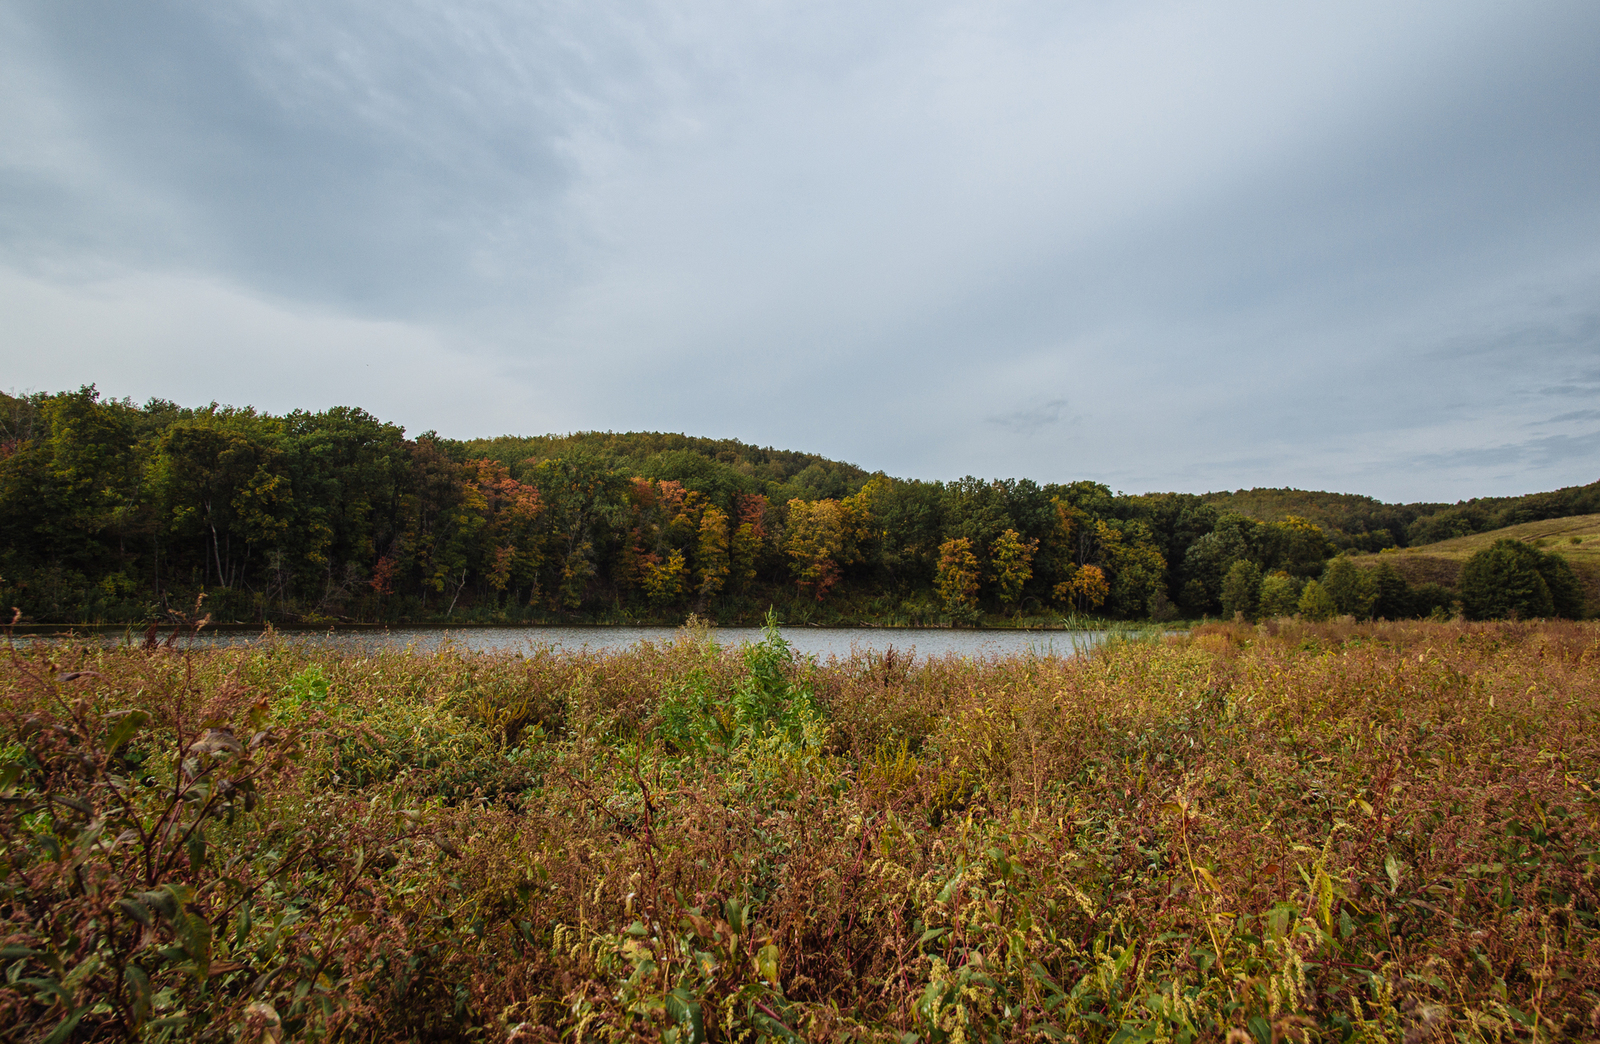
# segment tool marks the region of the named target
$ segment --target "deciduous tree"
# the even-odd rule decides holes
[[[839,580],[842,566],[852,550],[852,521],[846,508],[840,501],[831,498],[812,502],[796,499],[789,501],[784,548],[791,560],[791,571],[800,590],[815,597],[819,603]]]
[[[1328,620],[1337,613],[1337,607],[1332,598],[1318,580],[1313,579],[1306,582],[1298,604],[1299,614],[1306,619],[1315,622]]]
[[[936,588],[947,613],[959,619],[969,618],[976,614],[979,585],[979,564],[970,539],[962,537],[945,541],[939,548],[939,560],[936,575]]]
[[[1039,545],[1039,539],[1024,540],[1015,529],[1006,529],[999,535],[991,549],[990,558],[994,574],[998,596],[1002,604],[1014,608],[1021,599],[1024,587],[1032,575],[1032,562]]]
[[[1225,575],[1222,585],[1221,598],[1223,610],[1228,617],[1250,619],[1255,619],[1262,580],[1261,572],[1254,562],[1242,558],[1232,564]]]
[[[1077,567],[1067,579],[1056,585],[1053,592],[1057,600],[1066,602],[1079,612],[1087,612],[1099,608],[1109,595],[1111,589],[1103,571],[1097,566],[1090,564]]]
[[[1261,618],[1269,619],[1293,616],[1297,612],[1302,583],[1285,571],[1277,570],[1263,577],[1256,611]]]
[[[709,599],[720,593],[726,582],[730,569],[729,516],[714,505],[706,505],[701,515],[696,553],[697,592],[702,599]]]
[[[1471,556],[1463,566],[1460,581],[1461,598],[1466,615],[1472,619],[1518,618],[1529,619],[1554,616],[1575,617],[1581,614],[1583,602],[1581,588],[1569,564],[1561,556],[1540,551],[1520,541],[1506,538]]]

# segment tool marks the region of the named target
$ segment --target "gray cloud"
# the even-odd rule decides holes
[[[1063,423],[1062,414],[1067,405],[1067,400],[1063,398],[1049,400],[1040,404],[984,417],[985,422],[998,428],[1026,436],[1034,435],[1044,428]]]
[[[343,400],[453,435],[580,428],[669,428],[816,450],[904,475],[1002,474],[1102,479],[1122,488],[1335,487],[1403,499],[1446,499],[1589,481],[1582,433],[1557,431],[1544,449],[1522,438],[1549,415],[1550,400],[1590,396],[1600,347],[1600,179],[1600,11],[1587,4],[1350,4],[1324,10],[1241,0],[1209,5],[1000,2],[739,5],[710,0],[577,4],[561,0],[249,0],[231,5],[0,0],[0,301],[25,318],[0,329],[0,359],[19,386],[62,387],[95,379],[110,393],[250,401],[274,410]],[[295,368],[260,365],[267,334],[290,339]]]
[[[1541,426],[1552,424],[1576,421],[1600,420],[1600,410],[1590,409],[1564,413],[1544,421],[1533,422],[1533,425]]]

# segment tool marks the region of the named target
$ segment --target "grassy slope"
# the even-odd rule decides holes
[[[1356,557],[1357,564],[1370,567],[1381,561],[1389,562],[1412,583],[1430,581],[1455,586],[1462,564],[1472,555],[1505,538],[1523,540],[1566,558],[1581,578],[1590,605],[1600,605],[1600,513],[1526,523],[1410,548]]]

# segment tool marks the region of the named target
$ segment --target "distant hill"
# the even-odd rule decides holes
[[[1453,504],[1431,503],[1389,504],[1368,496],[1293,489],[1260,488],[1203,494],[1202,499],[1220,512],[1233,512],[1266,522],[1277,522],[1290,515],[1306,518],[1321,526],[1335,545],[1345,549],[1376,552],[1391,547],[1415,547],[1475,534],[1482,534],[1522,524],[1600,513],[1600,481],[1591,484],[1514,497],[1478,498]]]
[[[1409,532],[1416,520],[1448,508],[1444,503],[1388,504],[1369,496],[1294,489],[1255,488],[1247,490],[1203,494],[1202,499],[1222,513],[1233,512],[1264,522],[1278,522],[1289,516],[1302,517],[1318,524],[1336,545],[1345,549],[1374,551],[1407,544]]]
[[[1533,522],[1600,513],[1600,480],[1593,483],[1515,497],[1477,498],[1452,505],[1418,518],[1409,532],[1408,546],[1417,546]]]
[[[515,436],[468,440],[454,444],[469,458],[491,458],[509,466],[534,461],[585,455],[606,460],[618,469],[647,478],[677,480],[686,487],[712,495],[735,491],[764,494],[779,504],[795,497],[810,500],[827,497],[841,498],[856,492],[872,476],[861,467],[809,453],[754,446],[731,439],[717,439],[659,432],[590,432],[563,435]]]
[[[1408,548],[1383,551],[1379,554],[1361,555],[1356,558],[1357,565],[1371,567],[1381,561],[1391,563],[1410,583],[1434,582],[1455,588],[1463,562],[1473,554],[1490,546],[1498,540],[1508,538],[1524,541],[1545,551],[1559,554],[1569,562],[1583,583],[1590,607],[1600,605],[1600,513],[1528,522]]]

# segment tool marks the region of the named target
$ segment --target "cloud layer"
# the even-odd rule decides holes
[[[1412,500],[1518,492],[1595,480],[1600,409],[1600,11],[1588,4],[1355,4],[1320,10],[1267,3],[547,3],[258,0],[230,5],[0,0],[0,310],[0,354],[10,387],[53,389],[94,381],[109,394],[253,403],[274,410],[352,402],[409,425],[461,436],[590,428],[683,430],[822,452],[901,475],[1096,478],[1126,490],[1298,485]]]

